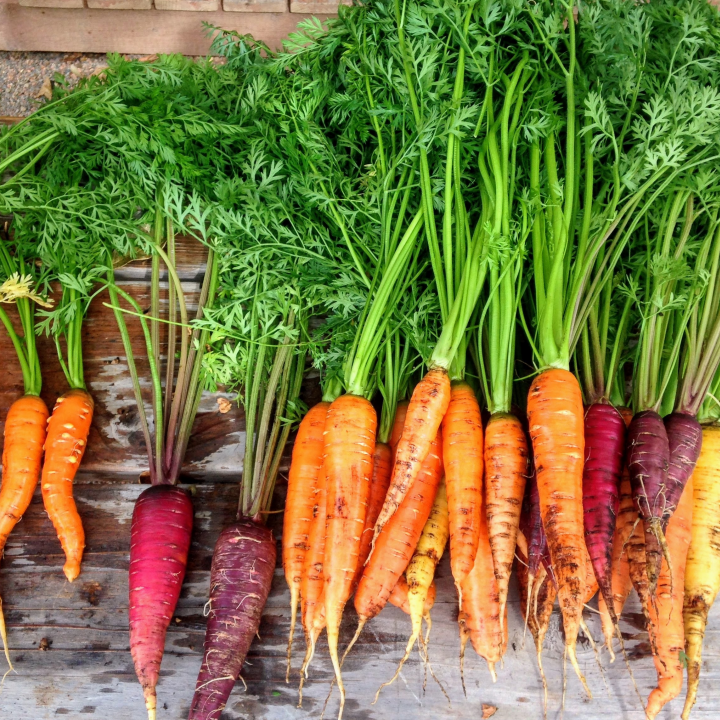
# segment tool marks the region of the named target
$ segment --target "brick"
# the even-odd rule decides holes
[[[351,0],[343,0],[339,2],[336,0],[290,0],[290,11],[293,13],[316,14],[336,14],[340,4],[347,5],[352,5]]]
[[[157,10],[178,11],[189,11],[212,12],[220,10],[220,0],[155,0],[155,7]]]
[[[129,10],[150,10],[152,7],[152,0],[87,0],[87,7],[91,9]]]
[[[287,12],[288,7],[287,0],[223,0],[223,10],[231,12],[275,12],[282,13]]]
[[[19,5],[26,7],[55,8],[74,9],[83,8],[84,4],[83,0],[19,0]]]

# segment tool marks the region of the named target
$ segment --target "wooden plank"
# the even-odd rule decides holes
[[[59,546],[37,493],[25,518],[12,535],[0,577],[11,650],[18,674],[7,677],[3,690],[3,707],[12,707],[12,720],[100,717],[143,717],[142,698],[130,657],[127,630],[127,559],[132,504],[143,487],[136,485],[85,485],[75,490],[87,530],[87,558],[80,578],[71,585],[64,580]],[[467,700],[460,688],[455,596],[446,556],[438,571],[438,601],[434,609],[430,653],[433,671],[449,695],[451,705],[430,676],[423,692],[424,672],[415,652],[395,685],[384,690],[378,705],[370,705],[378,685],[392,676],[409,632],[409,619],[392,606],[371,622],[344,669],[348,693],[347,718],[366,720],[398,718],[478,720],[481,702],[499,707],[497,717],[512,720],[542,719],[542,691],[530,636],[524,640],[516,590],[512,587],[509,609],[510,644],[497,685],[492,684],[484,664],[469,648],[466,666]],[[195,526],[187,576],[175,618],[169,630],[158,693],[160,720],[186,718],[203,645],[204,613],[212,548],[222,527],[233,520],[237,488],[226,484],[197,486],[194,497]],[[285,686],[284,663],[289,599],[279,563],[260,629],[243,672],[248,691],[239,681],[223,718],[265,720],[319,718],[332,675],[325,642],[322,638],[306,689],[303,709],[296,709],[297,669],[304,645],[300,639],[296,648],[293,681]],[[580,639],[579,660],[597,699],[589,705],[576,679],[569,673],[564,717],[568,719],[642,720],[644,715],[621,657],[611,666],[603,651],[604,681],[589,643]],[[623,629],[635,679],[642,697],[655,685],[655,675],[637,601],[632,599],[624,616]],[[720,657],[719,607],[712,612],[704,656],[704,674],[695,718],[716,719],[720,693],[714,668]],[[549,718],[558,717],[562,698],[562,636],[558,614],[554,614],[543,657],[549,684]],[[357,618],[349,605],[342,631],[341,644],[348,642]],[[678,716],[681,702],[677,700],[660,717],[664,719]],[[279,542],[281,515],[272,515],[269,520]],[[601,635],[595,615],[586,613],[595,638]],[[336,697],[328,704],[328,718],[337,710]],[[283,485],[276,492],[275,507],[282,505]]]
[[[108,15],[109,10],[97,9],[26,8],[11,2],[0,2],[0,50],[79,52],[114,52],[140,54],[163,53],[183,53],[189,55],[206,55],[211,44],[203,29],[202,22],[247,34],[251,34],[277,49],[287,36],[307,14],[258,12],[246,13],[229,13],[221,10],[199,13],[169,10],[124,10]],[[330,16],[318,14],[318,19],[325,20]]]

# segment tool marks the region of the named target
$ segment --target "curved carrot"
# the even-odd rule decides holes
[[[77,388],[69,391],[58,399],[49,420],[41,484],[44,506],[55,528],[66,556],[66,562],[63,569],[67,579],[71,582],[78,577],[85,541],[83,526],[72,493],[73,481],[85,451],[94,409],[93,399],[87,391]]]
[[[40,475],[42,454],[46,436],[47,421],[49,413],[46,405],[40,397],[33,395],[24,395],[13,402],[7,413],[4,431],[4,444],[2,458],[2,484],[0,488],[0,557],[4,549],[9,534],[28,508]]]
[[[353,588],[357,587],[366,562],[370,553],[374,526],[385,499],[390,482],[392,467],[392,450],[390,445],[378,442],[375,446],[373,457],[373,471],[363,531],[362,535],[357,569],[353,583]]]
[[[329,649],[341,696],[338,720],[342,715],[345,695],[338,654],[339,629],[344,607],[352,591],[352,583],[357,569],[361,540],[370,488],[377,421],[375,409],[369,401],[363,397],[347,394],[336,399],[329,408],[326,423],[324,464],[327,483],[327,497],[324,572],[325,615]]]
[[[405,575],[401,575],[396,585],[388,599],[389,603],[403,611],[405,614],[410,615],[409,588]],[[436,586],[434,580],[429,587],[423,610],[423,616],[427,619],[436,599]]]
[[[409,401],[405,400],[398,402],[390,438],[388,442],[393,453],[393,465],[396,450],[402,434],[409,404]]]
[[[396,511],[414,482],[436,436],[450,401],[451,391],[448,372],[440,368],[430,369],[415,388],[407,409],[402,435],[397,446],[391,482],[384,505],[376,523],[373,541],[373,546],[384,526]]]
[[[649,607],[650,621],[649,632],[654,634],[655,646],[653,658],[658,676],[658,686],[650,693],[645,715],[651,720],[656,717],[667,703],[679,695],[683,682],[683,666],[681,655],[685,647],[683,612],[684,581],[686,562],[692,531],[693,497],[693,482],[692,477],[686,484],[675,511],[669,521],[665,535],[671,560],[671,569],[664,559],[658,582],[656,597]]]
[[[582,617],[582,606],[586,572],[586,555],[582,501],[582,489],[584,446],[584,415],[581,392],[577,379],[568,370],[553,368],[542,372],[532,381],[527,404],[530,434],[532,441],[542,516],[555,576],[558,583],[558,593],[565,633],[565,646],[571,662],[587,693],[591,694],[580,669],[576,654],[576,643]]]
[[[496,413],[491,416],[486,429],[485,442],[486,504],[489,539],[498,587],[501,622],[504,617],[510,577],[512,568],[528,471],[528,452],[526,436],[520,421],[512,414]]]
[[[442,422],[443,436],[443,459],[445,470],[449,513],[451,570],[459,593],[461,583],[473,567],[478,542],[483,474],[483,432],[480,408],[473,389],[464,382],[452,383],[450,402]]]
[[[295,628],[304,560],[310,546],[308,540],[316,498],[317,477],[322,465],[325,422],[330,402],[320,402],[308,411],[299,426],[293,449],[289,474],[282,535],[283,565],[285,575],[291,594],[291,622],[288,640],[286,682],[289,680],[292,646]]]

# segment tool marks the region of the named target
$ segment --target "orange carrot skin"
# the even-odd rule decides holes
[[[378,537],[373,550],[362,574],[355,596],[355,608],[360,618],[366,620],[376,616],[386,604],[401,575],[406,569],[412,557],[425,524],[431,511],[443,474],[442,445],[442,432],[439,430],[412,489]]]
[[[7,413],[4,432],[4,445],[2,459],[2,485],[0,489],[0,556],[2,555],[8,536],[29,506],[40,475],[42,454],[46,436],[47,420],[49,415],[48,408],[40,397],[32,395],[24,395],[13,402]]]
[[[364,528],[362,535],[358,563],[353,585],[355,589],[360,579],[366,562],[370,553],[375,523],[383,505],[390,482],[392,470],[392,450],[390,445],[378,442],[375,446],[373,457],[373,470]]]
[[[401,438],[410,401],[404,400],[398,403],[390,438],[388,444],[389,444],[393,454],[392,460],[394,465],[395,454],[397,447]]]
[[[324,605],[323,601],[324,579],[323,569],[325,546],[326,503],[326,478],[324,465],[317,475],[312,519],[308,534],[308,550],[305,554],[301,576],[300,594],[301,602],[301,621],[305,634],[306,642],[310,643],[313,624],[322,608],[322,625],[319,629],[318,636],[324,625]]]
[[[325,611],[329,643],[337,637],[344,606],[351,593],[358,562],[372,475],[377,420],[375,409],[369,401],[362,397],[346,394],[335,400],[328,410],[325,433],[325,456],[324,463],[327,485],[327,495],[324,576]]]
[[[566,370],[554,368],[542,372],[533,380],[528,397],[528,419],[534,454],[542,517],[554,570],[558,585],[558,594],[568,648],[572,661],[580,624],[586,572],[585,566],[587,553],[585,546],[582,498],[582,485],[584,450],[583,407],[580,387],[574,375]]]
[[[410,615],[410,609],[408,595],[409,589],[405,575],[401,575],[388,600],[388,602],[403,611],[405,614]],[[436,598],[436,586],[433,580],[429,588],[423,611],[425,614],[429,613],[433,606]]]
[[[324,446],[324,432],[327,413],[330,403],[320,402],[308,411],[300,424],[294,446],[289,474],[282,535],[283,557],[283,565],[286,579],[291,590],[293,611],[294,613],[299,595],[305,557],[310,547],[309,537],[316,501],[318,474],[322,465]]]
[[[528,471],[528,452],[526,436],[521,423],[514,415],[497,413],[490,418],[485,434],[486,503],[489,539],[499,591],[501,610],[505,607],[512,568]]]
[[[384,526],[395,512],[413,484],[436,436],[450,401],[451,390],[448,372],[439,368],[429,370],[415,388],[407,409],[402,435],[397,446],[391,482],[384,505],[376,523],[374,541]]]
[[[81,389],[72,389],[57,400],[48,424],[41,484],[44,506],[55,528],[66,556],[66,562],[63,569],[67,579],[71,582],[78,577],[85,541],[83,526],[72,493],[73,481],[85,451],[94,409],[94,402],[89,393]]]
[[[684,623],[682,610],[683,605],[685,568],[691,537],[693,502],[693,483],[691,478],[687,483],[674,514],[670,519],[665,534],[672,563],[672,579],[664,558],[658,583],[656,601],[649,604],[650,625],[649,630],[654,636],[655,644],[654,661],[658,676],[658,686],[651,692],[646,709],[647,718],[655,718],[666,704],[681,693],[683,682],[683,667],[680,654],[685,649]]]
[[[450,557],[451,569],[456,585],[460,584],[472,569],[477,548],[479,530],[483,473],[483,431],[480,407],[472,388],[464,382],[452,383],[450,402],[442,422],[443,436],[443,459],[445,470],[448,504],[450,540]]]

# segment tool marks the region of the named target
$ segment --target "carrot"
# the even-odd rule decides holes
[[[308,411],[300,424],[294,445],[289,473],[282,535],[283,565],[285,575],[291,594],[291,621],[288,642],[286,679],[288,683],[291,664],[292,646],[295,628],[304,560],[310,547],[308,540],[316,496],[318,474],[322,465],[325,423],[329,402],[320,402]]]
[[[705,425],[703,429],[702,449],[692,477],[693,499],[692,536],[687,558],[683,614],[688,674],[688,688],[682,716],[684,720],[688,718],[696,699],[699,682],[702,658],[702,646],[709,612],[720,589],[720,547],[717,542],[720,535],[720,463],[717,458],[720,448],[720,425]]]
[[[507,627],[506,618],[501,618],[499,590],[489,541],[487,515],[483,497],[479,527],[478,546],[473,567],[460,586],[464,600],[461,618],[465,642],[469,639],[478,655],[486,660],[493,682],[497,679],[494,665],[501,660],[507,646]],[[461,651],[461,661],[464,654],[464,642]]]
[[[353,588],[356,588],[361,576],[366,562],[370,553],[374,526],[383,504],[390,482],[392,467],[392,450],[390,445],[382,442],[376,442],[373,458],[373,473],[371,482],[364,527],[362,535],[359,556],[356,573],[353,582]]]
[[[77,388],[69,391],[58,399],[49,420],[41,484],[44,506],[55,528],[66,556],[66,562],[63,569],[67,579],[71,582],[78,577],[85,543],[85,537],[81,521],[72,494],[72,483],[85,451],[94,409],[93,398],[83,389]]]
[[[404,400],[397,403],[397,406],[390,437],[388,442],[393,452],[393,465],[396,450],[403,432],[409,401]]]
[[[373,468],[372,464],[377,422],[375,410],[369,401],[357,395],[346,394],[335,400],[328,410],[325,433],[325,469],[327,481],[325,554],[323,567],[324,577],[324,599],[328,644],[340,694],[339,719],[343,713],[345,695],[338,655],[338,643],[340,623],[345,604],[350,596],[357,567]]]
[[[692,533],[693,499],[693,479],[687,482],[676,509],[669,521],[665,535],[671,560],[669,565],[665,560],[659,577],[655,602],[650,603],[649,610],[651,622],[648,631],[654,635],[654,661],[658,677],[658,686],[650,693],[645,714],[651,720],[656,717],[666,704],[680,694],[683,681],[683,664],[681,658],[685,645],[683,621],[683,598],[686,561]]]
[[[2,458],[2,485],[0,489],[0,554],[4,550],[9,534],[28,508],[40,475],[41,462],[49,412],[43,400],[38,395],[26,394],[13,402],[7,413],[4,431],[4,444]]]
[[[301,679],[299,691],[299,707],[302,703],[302,690],[309,665],[313,657],[317,640],[325,625],[324,590],[324,576],[323,569],[325,546],[326,506],[326,472],[323,464],[318,473],[311,522],[308,534],[308,550],[305,555],[302,569],[300,593],[301,601],[301,619],[306,641],[306,651],[301,671]]]
[[[156,692],[166,633],[178,600],[185,572],[193,522],[193,507],[187,493],[179,488],[164,484],[152,486],[139,495],[133,513],[131,532],[129,583],[129,623],[131,652],[137,675],[143,690],[149,720],[156,718]]]
[[[405,614],[410,615],[409,588],[405,575],[401,575],[396,585],[388,599],[388,602],[403,611]],[[434,579],[429,588],[423,611],[423,617],[429,624],[430,618],[429,613],[434,605],[436,597],[436,587]]]
[[[443,458],[447,488],[450,536],[450,563],[453,576],[459,595],[461,583],[471,570],[473,565],[478,541],[483,473],[483,432],[480,408],[473,389],[464,382],[452,383],[450,402],[442,422],[443,434]],[[462,607],[462,595],[459,603]]]
[[[582,613],[583,593],[586,575],[582,493],[584,447],[583,410],[580,388],[576,378],[568,370],[553,368],[542,372],[533,380],[528,397],[528,416],[536,469],[542,518],[554,571],[558,584],[558,594],[565,632],[565,646],[571,662],[587,693],[591,695],[577,661],[576,644]]]
[[[598,608],[600,613],[604,637],[612,663],[615,658],[612,642],[616,634],[616,623],[632,588],[632,582],[630,576],[630,569],[626,545],[633,531],[638,515],[633,501],[628,471],[625,467],[621,480],[619,507],[612,547],[611,560],[611,593],[615,620],[608,610],[603,592],[599,595]]]
[[[519,420],[513,415],[505,413],[493,413],[486,429],[485,452],[486,482],[485,486],[488,532],[498,587],[501,623],[504,617],[510,579],[528,470],[528,451],[525,433]]]
[[[407,568],[406,574],[408,589],[408,601],[412,626],[412,631],[403,656],[393,677],[381,685],[377,692],[374,702],[376,702],[382,689],[395,681],[399,675],[416,642],[420,640],[421,646],[427,658],[427,649],[424,645],[421,634],[422,619],[425,615],[425,610],[436,567],[443,555],[449,534],[448,503],[445,483],[441,483],[430,514],[426,522],[412,558]]]
[[[429,452],[450,402],[451,390],[448,372],[440,367],[429,370],[414,390],[408,406],[402,434],[397,447],[390,486],[382,509],[375,526],[373,547],[384,526],[397,510],[400,504],[414,483]]]

